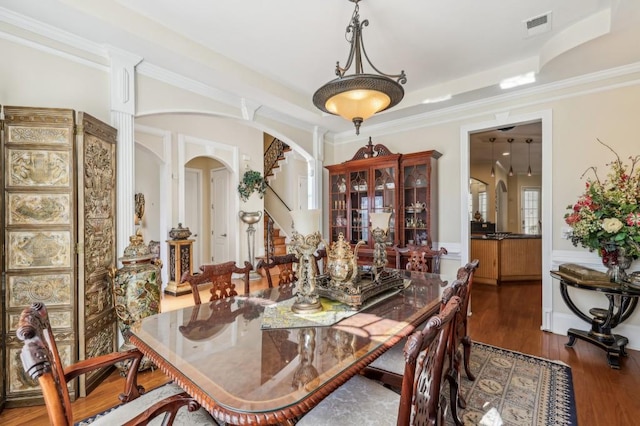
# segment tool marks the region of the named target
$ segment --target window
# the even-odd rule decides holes
[[[478,195],[478,210],[481,214],[483,219],[488,222],[487,211],[487,193],[485,192],[479,192]]]
[[[523,224],[522,232],[525,234],[540,234],[541,230],[540,211],[540,187],[524,187],[522,190],[522,226]]]

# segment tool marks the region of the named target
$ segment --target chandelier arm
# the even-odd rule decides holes
[[[388,78],[397,79],[397,82],[401,84],[405,84],[407,80],[406,75],[404,69],[398,74],[388,74],[381,71],[375,67],[369,58],[365,48],[362,36],[362,32],[360,29],[359,38],[359,46],[363,54],[369,65],[374,70],[379,74]],[[362,23],[361,28],[368,25],[368,20],[364,20]],[[362,73],[362,65],[361,69],[360,73]]]
[[[350,44],[350,51],[346,63],[344,67],[340,67],[339,62],[336,63],[336,69],[335,74],[339,77],[344,77],[345,73],[349,70],[355,57],[356,61],[356,73],[362,73],[362,69],[360,56],[360,49],[359,45],[361,26],[359,22],[359,7],[356,1],[356,7],[352,15],[351,20],[345,31],[345,38]],[[348,37],[349,33],[352,33],[351,39]]]

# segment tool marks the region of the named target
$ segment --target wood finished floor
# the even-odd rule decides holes
[[[571,366],[578,414],[578,423],[582,426],[616,425],[621,426],[640,424],[640,405],[637,397],[640,386],[640,352],[629,350],[629,356],[622,360],[622,369],[614,370],[608,367],[604,351],[583,341],[578,341],[573,348],[565,348],[567,337],[540,331],[541,307],[541,287],[539,282],[525,283],[506,283],[499,287],[475,284],[472,293],[472,314],[469,320],[470,334],[474,340],[509,349],[554,360],[560,360]],[[122,379],[116,372],[87,397],[79,399],[73,403],[74,417],[78,420],[99,412],[115,404],[115,397],[122,389]],[[45,409],[40,406],[36,407],[5,409],[0,415],[0,424],[8,426],[29,424],[33,426],[49,424]],[[140,373],[140,383],[149,389],[168,381],[162,372],[157,371]],[[162,302],[163,310],[170,310],[192,303],[192,295],[176,298],[168,296]],[[260,282],[252,282],[252,289],[256,289],[265,284]],[[205,289],[200,295],[206,296]]]

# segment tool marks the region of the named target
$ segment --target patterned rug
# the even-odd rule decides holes
[[[577,425],[577,418],[571,368],[564,363],[531,356],[480,343],[473,342],[470,366],[477,379],[473,382],[468,380],[463,371],[461,385],[467,404],[467,409],[458,411],[465,425],[501,425],[510,426]],[[454,425],[449,411],[446,420],[446,425]],[[443,392],[448,399],[449,391],[447,384]]]

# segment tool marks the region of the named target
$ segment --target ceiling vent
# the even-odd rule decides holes
[[[527,20],[523,21],[524,25],[525,38],[535,36],[547,32],[551,30],[552,18],[552,12],[547,12],[547,13],[531,18]]]

